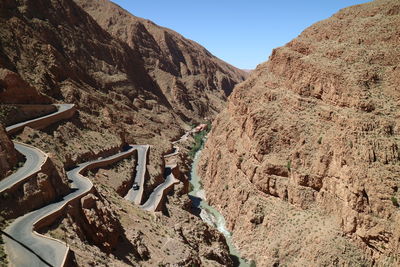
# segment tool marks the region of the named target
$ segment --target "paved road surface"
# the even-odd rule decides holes
[[[26,160],[23,166],[11,175],[0,181],[0,193],[9,188],[29,178],[34,174],[40,171],[41,167],[47,159],[47,155],[42,151],[32,146],[16,142],[14,142],[14,146],[19,152],[25,156]],[[28,125],[34,125],[39,122],[45,119],[51,121],[53,117],[56,122],[58,117],[60,119],[66,118],[63,116],[73,116],[74,106],[73,104],[56,104],[57,107],[57,111],[51,114],[38,118],[19,123],[5,128],[8,133],[13,133],[20,130],[24,127]]]
[[[42,236],[34,232],[34,225],[42,219],[62,209],[71,201],[75,199],[80,198],[89,192],[93,185],[89,179],[79,174],[83,171],[92,167],[97,167],[110,164],[119,160],[123,157],[127,157],[133,153],[135,149],[131,147],[129,150],[122,152],[106,158],[87,162],[80,165],[67,173],[68,179],[72,181],[72,189],[75,190],[60,201],[46,206],[40,209],[36,210],[16,219],[10,226],[6,228],[5,232],[28,247],[52,266],[61,266],[63,265],[69,249],[67,245],[60,241]],[[45,262],[22,246],[18,243],[3,235],[5,240],[6,250],[9,256],[11,263],[15,266],[28,266],[32,267],[41,266],[46,266]]]
[[[70,201],[80,198],[89,192],[93,186],[90,180],[79,174],[86,169],[108,165],[132,154],[134,150],[138,150],[138,163],[136,169],[136,174],[135,181],[139,186],[139,190],[130,189],[125,198],[139,206],[142,200],[147,161],[147,153],[150,145],[134,145],[127,150],[106,158],[87,162],[80,165],[67,173],[69,180],[72,181],[72,193],[66,196],[60,201],[46,206],[17,218],[5,231],[7,235],[3,235],[6,250],[12,266],[27,266],[31,267],[40,266],[62,266],[64,263],[69,250],[68,245],[58,240],[43,236],[34,231],[35,224],[53,214],[63,209]],[[16,149],[26,157],[26,162],[18,171],[0,182],[0,192],[5,190],[30,177],[40,171],[42,164],[46,161],[47,157],[45,153],[38,149],[28,145],[18,143],[14,143]],[[73,114],[74,105],[66,104],[59,104],[57,112],[35,119],[17,124],[6,128],[9,133],[13,133],[20,130],[25,126],[36,127],[43,127],[55,122],[60,119],[65,119]],[[164,183],[160,185],[155,189],[146,202],[141,208],[154,211],[162,199],[164,189],[165,190],[173,184],[179,182],[175,178],[172,173],[173,166],[167,167],[168,174]],[[186,133],[179,141],[186,139],[189,133]],[[180,149],[176,149],[172,154],[178,154]],[[42,120],[46,120],[44,125]]]
[[[174,150],[175,151],[169,154],[164,155],[164,158],[166,158],[174,156],[178,154],[179,154],[180,150],[181,149],[177,146],[173,146]]]
[[[177,140],[172,142],[173,145],[177,143],[179,143],[183,141],[186,141],[189,136],[193,131],[193,129],[189,131],[187,131],[183,136],[179,137],[181,138]]]
[[[139,185],[139,189],[134,191],[132,187],[127,194],[124,198],[137,205],[140,205],[142,200],[144,184],[144,180],[147,167],[147,154],[149,147],[149,145],[133,145],[132,147],[138,151],[138,161],[136,169],[136,173],[135,182]]]
[[[38,128],[34,126],[38,123],[44,120],[48,120],[49,121],[48,125],[57,121],[58,120],[67,118],[72,116],[75,109],[75,105],[73,104],[53,104],[57,107],[57,111],[48,115],[34,119],[15,124],[6,128],[7,133],[13,133],[20,130],[21,129],[26,126],[32,126],[32,128]],[[50,120],[54,117],[54,121]],[[65,113],[65,117],[63,117],[64,115]]]
[[[164,182],[165,183],[163,183],[156,187],[149,197],[149,199],[140,207],[143,209],[149,211],[155,211],[163,197],[163,191],[167,189],[174,184],[181,182],[175,178],[172,172],[172,169],[176,167],[176,165],[173,166],[166,166],[166,174],[167,176]]]
[[[23,166],[16,171],[16,172],[0,181],[0,193],[24,180],[29,178],[33,175],[37,173],[41,170],[41,166],[44,164],[47,159],[47,155],[40,150],[34,147],[20,143],[14,142],[14,146],[19,152],[25,156],[26,160]]]
[[[42,219],[60,210],[69,202],[74,199],[81,197],[91,189],[93,185],[88,179],[79,174],[82,170],[95,164],[100,165],[103,163],[109,164],[133,153],[134,149],[131,147],[130,149],[107,158],[86,163],[80,165],[76,168],[67,173],[68,177],[72,182],[75,191],[68,195],[62,200],[26,214],[16,219],[5,231],[7,235],[3,235],[6,249],[12,266],[62,266],[69,249],[67,245],[57,240],[43,236],[33,231],[35,224]],[[36,173],[40,171],[42,165],[47,159],[47,155],[40,150],[31,146],[14,142],[15,148],[26,157],[26,163],[13,174],[0,181],[0,192],[1,192],[31,177]],[[37,127],[41,127],[72,116],[74,111],[74,105],[70,104],[62,104],[56,105],[58,110],[51,114],[35,119],[13,125],[6,128],[8,133],[13,133],[22,129],[26,126]]]

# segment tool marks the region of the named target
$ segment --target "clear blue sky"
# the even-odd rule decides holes
[[[368,2],[367,0],[251,0],[244,1],[232,0],[147,0],[143,1],[121,0],[111,0],[137,16],[151,20],[157,24],[174,30],[186,37],[199,43],[209,50],[212,54],[237,67],[244,69],[254,69],[256,65],[267,60],[273,48],[281,46],[298,36],[304,29],[316,22],[329,17],[342,8],[353,5]]]

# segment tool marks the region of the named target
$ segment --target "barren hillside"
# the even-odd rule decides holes
[[[74,0],[98,22],[101,27],[115,37],[125,42],[133,49],[139,52],[144,62],[145,67],[157,83],[172,106],[185,116],[197,118],[212,117],[222,110],[226,98],[232,91],[235,84],[244,80],[248,74],[232,66],[215,57],[211,53],[194,41],[189,40],[172,30],[161,27],[148,20],[134,16],[115,4],[107,0]]]
[[[169,30],[164,30],[182,42],[187,43],[188,55],[194,66],[190,71],[202,78],[186,80],[176,73],[175,59],[166,52],[156,56],[158,61],[171,65],[165,75],[152,72],[150,60],[156,55],[145,56],[146,44],[128,45],[127,39],[117,38],[103,28],[85,11],[72,0],[0,0],[0,122],[8,125],[16,123],[14,113],[26,120],[31,115],[15,104],[35,104],[68,103],[74,104],[77,111],[73,117],[60,121],[42,129],[26,127],[23,131],[13,136],[14,139],[42,150],[47,162],[42,166],[46,173],[40,172],[8,189],[0,197],[7,200],[2,202],[1,227],[4,219],[12,219],[28,211],[38,209],[72,192],[65,172],[83,162],[112,155],[123,149],[128,144],[150,144],[144,189],[146,196],[159,184],[164,181],[164,155],[172,150],[171,142],[183,134],[190,124],[215,115],[222,107],[226,98],[235,84],[243,79],[242,72],[217,59],[200,46]],[[87,175],[96,183],[94,189],[82,199],[75,200],[55,222],[42,231],[68,243],[75,254],[75,260],[82,265],[101,265],[142,264],[157,265],[164,262],[190,265],[197,264],[231,265],[227,246],[222,235],[185,210],[190,204],[184,189],[177,189],[174,196],[175,200],[169,207],[169,218],[150,215],[123,199],[122,191],[126,192],[135,174],[135,158],[129,162],[108,166],[113,178]],[[9,174],[10,170],[18,168],[17,157],[5,132],[0,129],[0,178]],[[139,40],[146,40],[138,36],[149,34],[144,27],[131,32]],[[35,115],[40,116],[51,111],[48,106]],[[159,245],[166,240],[172,244],[168,246]],[[187,110],[181,107],[184,103],[190,106]],[[169,251],[171,245],[175,247],[174,254]],[[170,89],[174,94],[167,90],[165,84],[171,85]],[[0,257],[4,256],[1,244]],[[187,184],[187,175],[182,178]]]
[[[400,6],[398,1],[377,0],[373,2],[344,9],[328,19],[317,23],[307,29],[298,37],[283,47],[274,50],[268,62],[261,64],[245,82],[236,87],[228,102],[228,107],[216,118],[202,158],[200,169],[209,202],[221,209],[232,231],[235,243],[248,258],[253,259],[261,266],[271,266],[277,264],[296,266],[319,266],[324,265],[355,266],[372,264],[394,266],[399,264],[400,211],[398,202],[400,179],[400,92],[399,88],[400,38]]]

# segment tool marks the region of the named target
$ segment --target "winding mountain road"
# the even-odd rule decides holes
[[[13,134],[21,130],[26,126],[37,129],[42,129],[50,125],[63,119],[68,119],[72,117],[76,110],[75,109],[75,105],[73,104],[55,104],[53,105],[57,107],[57,111],[48,115],[44,116],[34,119],[15,124],[6,128],[6,130],[9,134]]]
[[[64,266],[70,247],[62,241],[37,233],[36,230],[46,224],[46,220],[51,220],[58,216],[71,201],[81,198],[92,190],[93,186],[92,182],[81,174],[83,171],[108,165],[132,155],[134,151],[138,150],[138,160],[135,181],[139,186],[138,190],[130,189],[125,198],[138,206],[142,202],[144,183],[147,167],[147,155],[150,145],[130,145],[128,149],[108,157],[83,163],[66,173],[71,182],[72,192],[59,201],[30,212],[18,218],[2,232],[6,250],[12,266]],[[11,175],[0,181],[0,193],[17,185],[32,177],[40,171],[43,164],[47,161],[48,157],[44,152],[30,145],[14,142],[15,147],[26,159],[24,165]],[[6,128],[8,134],[13,134],[21,130],[26,126],[38,129],[42,129],[60,120],[71,118],[76,110],[73,104],[58,104],[56,112],[45,116],[10,126]],[[147,201],[139,207],[148,211],[155,211],[159,206],[166,191],[173,185],[179,182],[172,173],[173,166],[166,166],[166,180],[154,190]],[[174,143],[178,142],[187,137],[189,133],[186,133],[182,138]],[[179,154],[179,148],[175,148],[174,155]]]
[[[174,150],[173,152],[168,154],[164,155],[164,158],[166,158],[174,156],[178,154],[179,154],[180,148],[177,146],[173,146]]]
[[[181,182],[175,178],[172,172],[172,170],[177,166],[175,165],[171,166],[170,164],[170,166],[166,166],[165,171],[167,176],[164,182],[155,188],[153,192],[151,194],[148,199],[141,207],[143,209],[149,211],[155,211],[158,209],[159,205],[163,198],[166,190],[167,190],[172,186],[175,184]]]
[[[28,179],[41,170],[41,166],[46,162],[47,156],[44,152],[39,149],[29,145],[17,142],[14,142],[14,145],[17,151],[18,151],[25,156],[26,160],[23,166],[16,171],[16,172],[0,181],[0,193]],[[60,120],[65,119],[72,117],[75,112],[75,104],[55,104],[57,111],[48,115],[38,118],[30,120],[13,125],[5,128],[8,134],[13,134],[21,130],[26,126],[40,129]]]
[[[16,172],[11,175],[0,181],[0,193],[28,179],[39,172],[41,170],[41,166],[45,163],[47,159],[47,155],[42,151],[32,146],[20,143],[14,142],[15,149],[25,156],[26,160],[23,166],[16,171]]]
[[[173,176],[172,170],[178,166],[174,164],[165,166],[165,173],[166,177],[164,182],[157,186],[150,195],[148,199],[144,204],[140,206],[143,210],[150,211],[156,211],[160,208],[160,204],[165,198],[165,196],[171,187],[172,186],[181,182]],[[180,154],[180,147],[175,144],[186,141],[190,134],[193,133],[193,129],[188,131],[177,140],[172,142],[174,150],[173,152],[168,154],[164,155],[164,159],[165,158],[171,157]]]
[[[136,169],[135,183],[139,184],[139,189],[135,191],[132,187],[124,198],[129,201],[137,205],[140,205],[142,200],[143,195],[144,183],[145,174],[147,169],[146,164],[147,166],[147,153],[150,146],[148,145],[133,145],[132,147],[138,151],[138,161]]]
[[[82,176],[80,173],[85,170],[91,168],[95,168],[113,163],[132,154],[137,149],[133,147],[129,147],[129,149],[109,157],[84,163],[67,173],[68,178],[72,181],[73,192],[66,196],[60,201],[46,206],[26,214],[18,218],[9,226],[5,229],[3,237],[5,242],[5,247],[9,257],[12,266],[63,266],[69,251],[69,247],[64,243],[58,240],[38,234],[35,230],[37,224],[60,211],[70,202],[85,195],[92,189],[93,185],[90,180]],[[25,156],[26,160],[23,166],[13,174],[0,181],[0,193],[30,178],[40,171],[42,166],[46,161],[48,157],[44,152],[32,146],[20,143],[14,142],[15,148]],[[44,128],[51,124],[63,119],[68,119],[75,113],[75,107],[71,104],[58,104],[57,111],[51,114],[38,118],[13,125],[6,128],[7,132],[11,134],[15,133],[21,130],[26,126],[39,129]]]
[[[43,266],[46,262],[52,266],[63,266],[67,257],[69,249],[68,245],[58,240],[41,235],[35,232],[35,226],[42,220],[61,211],[69,202],[82,197],[91,191],[93,184],[89,179],[80,174],[87,169],[97,168],[103,166],[109,165],[133,154],[135,148],[131,147],[126,151],[121,152],[107,158],[90,161],[79,165],[72,170],[67,172],[68,179],[72,182],[72,192],[60,201],[46,206],[40,209],[36,210],[16,219],[10,226],[6,228],[5,232],[13,238],[31,249],[35,254],[29,252],[17,242],[5,236],[5,240],[6,250],[12,263],[16,266]]]

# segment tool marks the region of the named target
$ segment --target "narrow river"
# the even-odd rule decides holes
[[[233,260],[234,260],[235,266],[246,267],[250,266],[244,258],[241,258],[239,251],[235,248],[231,241],[231,234],[226,228],[225,224],[225,220],[221,213],[207,203],[205,197],[205,192],[201,185],[200,178],[196,172],[197,166],[200,158],[201,150],[196,153],[192,166],[190,182],[192,186],[193,190],[189,194],[193,204],[193,207],[200,210],[200,214],[199,214],[203,221],[214,227],[225,236],[229,249],[231,255]]]

